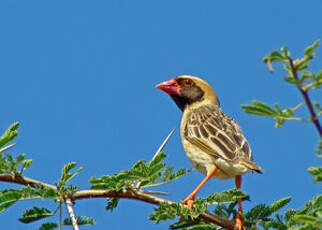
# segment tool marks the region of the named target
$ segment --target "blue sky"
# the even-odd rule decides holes
[[[286,196],[292,196],[293,200],[287,208],[299,208],[321,190],[320,185],[314,184],[311,177],[306,171],[307,166],[322,164],[313,152],[319,138],[313,126],[309,124],[288,122],[283,129],[275,129],[272,120],[245,114],[239,106],[256,99],[272,104],[279,101],[282,106],[293,106],[302,100],[296,89],[283,82],[284,72],[277,67],[274,74],[269,73],[261,58],[272,50],[287,44],[294,56],[301,55],[304,48],[315,40],[322,39],[320,1],[290,1],[192,1],[184,0],[143,1],[123,0],[97,1],[26,1],[2,0],[0,4],[0,90],[2,94],[0,128],[3,132],[14,120],[21,123],[17,145],[11,152],[15,154],[24,152],[35,162],[25,175],[53,184],[58,181],[63,165],[74,160],[85,169],[73,181],[83,189],[89,188],[88,179],[92,176],[110,175],[124,169],[128,169],[139,159],[149,160],[165,137],[173,127],[179,128],[181,113],[168,96],[154,87],[157,83],[181,74],[188,74],[202,77],[212,85],[219,97],[223,110],[239,122],[252,148],[255,161],[265,169],[264,175],[246,174],[241,188],[250,195],[252,201],[244,204],[246,210],[258,203],[269,203]],[[169,222],[158,225],[146,220],[154,208],[150,205],[134,201],[122,200],[118,208],[111,213],[104,210],[106,203],[104,199],[77,201],[75,208],[76,215],[94,216],[98,225],[85,229],[167,229]],[[40,223],[25,225],[17,221],[25,208],[30,208],[35,204],[55,210],[54,202],[40,201],[27,201],[18,204],[0,214],[0,221],[4,229],[35,229]],[[180,201],[202,180],[202,175],[195,171],[187,176],[171,184],[157,189],[171,193],[168,199]],[[178,168],[192,168],[183,151],[178,130],[164,150],[168,154],[167,163]],[[212,180],[198,194],[204,196],[234,187],[233,180],[226,181]],[[319,47],[317,59],[312,63],[312,69],[317,72],[321,67],[322,51]],[[8,184],[0,184],[0,189],[8,188]],[[315,94],[316,101],[321,98],[321,94]]]

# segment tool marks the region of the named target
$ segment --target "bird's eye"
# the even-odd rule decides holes
[[[193,85],[193,82],[191,80],[187,79],[186,78],[183,82],[183,85],[187,87],[189,87]]]

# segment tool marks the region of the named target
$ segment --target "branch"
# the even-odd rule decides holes
[[[320,138],[322,135],[322,129],[319,121],[310,99],[307,91],[303,89],[300,85],[297,85],[298,88],[302,95],[309,110],[311,115],[311,119],[314,124],[320,135]],[[292,70],[292,72],[294,79],[299,80],[297,73],[297,71],[293,61],[291,57],[288,57],[289,62]]]
[[[153,196],[142,191],[135,190],[129,189],[123,189],[117,192],[113,190],[83,190],[75,192],[71,197],[75,200],[90,198],[124,198],[137,200],[156,205],[163,203],[173,204],[175,202],[157,197]],[[200,214],[199,218],[203,219],[227,229],[234,229],[234,222],[218,216],[209,213],[208,211],[204,213]]]
[[[17,175],[14,177],[10,175],[2,174],[0,174],[0,181],[4,181],[5,182],[18,184],[28,186],[28,185],[34,188],[38,188],[41,187],[45,188],[46,187],[55,190],[57,190],[57,187],[53,185],[48,184],[43,182],[26,177],[25,176]]]
[[[83,190],[77,191],[69,196],[70,201],[85,199],[96,198],[124,198],[136,200],[156,205],[163,203],[167,203],[171,204],[175,202],[160,198],[149,194],[141,190],[123,189],[117,192],[113,190],[97,190],[91,189],[93,190]],[[57,190],[57,187],[43,182],[26,177],[22,176],[18,176],[14,177],[9,175],[0,174],[0,180],[5,182],[18,184],[27,186],[28,185],[35,188],[41,187],[45,187]],[[200,214],[199,218],[203,219],[207,221],[215,224],[227,229],[234,229],[234,222],[227,219],[212,214],[208,212],[204,213]],[[67,202],[68,198],[66,201],[67,209],[68,207]]]
[[[77,220],[74,213],[73,209],[72,205],[73,206],[72,202],[70,198],[67,198],[65,202],[67,207],[68,212],[71,219],[72,225],[74,230],[79,230],[79,228],[77,224]]]

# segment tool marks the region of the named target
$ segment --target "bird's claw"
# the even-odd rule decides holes
[[[183,199],[182,204],[187,205],[187,206],[189,209],[193,208],[194,198],[194,197],[189,196],[184,200]]]

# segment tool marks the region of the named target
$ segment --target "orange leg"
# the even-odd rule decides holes
[[[188,205],[188,208],[192,208],[193,207],[193,203],[196,195],[199,191],[209,179],[213,177],[216,172],[216,167],[214,167],[207,175],[200,184],[196,187],[192,193],[188,195],[186,199],[182,202],[183,204]]]
[[[236,226],[235,226],[237,230],[242,230],[243,226],[243,220],[241,215],[239,214],[242,213],[242,199],[240,198],[238,198],[238,212],[236,216]],[[241,187],[241,183],[242,179],[240,175],[238,176],[237,177],[236,175],[235,180],[236,187],[239,191]]]

